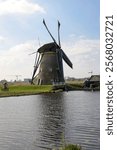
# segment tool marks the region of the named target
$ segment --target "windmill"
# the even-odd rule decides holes
[[[73,66],[71,62],[64,52],[61,48],[60,37],[60,23],[58,20],[58,44],[55,39],[50,32],[45,22],[45,20],[43,20],[43,23],[46,29],[51,37],[53,41],[54,42],[45,44],[38,49],[36,55],[35,61],[33,74],[32,77],[32,84],[44,85],[55,84],[64,84],[65,80],[64,80],[63,63],[63,59],[68,65],[68,66],[72,68]],[[37,75],[36,74],[36,73],[39,68],[39,71]]]

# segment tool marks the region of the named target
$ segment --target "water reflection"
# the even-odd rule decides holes
[[[35,149],[34,147],[38,147],[47,149],[57,147],[61,145],[63,136],[64,136],[65,127],[64,123],[65,125],[65,116],[64,109],[65,111],[64,104],[64,93],[58,93],[49,95],[51,94],[42,95],[38,97],[40,101],[41,109],[41,124],[39,124],[38,132],[37,133],[37,137],[34,143],[34,146],[33,148]],[[40,111],[39,114],[40,116]]]
[[[100,136],[99,132],[100,128],[99,115],[100,117],[99,108],[100,104],[99,103],[99,92],[71,91],[73,92],[57,93],[40,95],[26,96],[19,97],[1,98],[0,101],[0,150],[45,150],[50,149],[61,146],[63,137],[64,135],[66,143],[80,144],[83,146],[83,150],[100,150],[100,145],[99,140]]]

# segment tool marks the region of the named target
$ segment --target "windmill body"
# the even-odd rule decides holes
[[[45,21],[43,21],[44,24],[47,30],[52,38],[54,42],[50,43],[48,43],[39,48],[37,51],[35,62],[35,64],[32,79],[32,83],[34,84],[43,85],[60,84],[64,84],[64,78],[63,63],[63,59],[72,69],[72,64],[68,57],[66,55],[61,48],[60,43],[60,35],[59,38],[59,44],[57,44],[57,43],[51,34],[47,27],[45,23]],[[58,28],[59,30],[60,23],[58,23]],[[35,75],[37,71],[38,69],[38,73],[39,74]]]

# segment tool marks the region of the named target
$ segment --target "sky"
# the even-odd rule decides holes
[[[17,77],[15,76],[20,74],[19,79],[23,80],[25,78],[31,78],[34,66],[35,55],[28,55],[34,52],[41,46],[46,43],[53,42],[42,22],[44,17],[47,25],[55,39],[57,40],[57,20],[59,20],[61,24],[61,29],[60,33],[61,37],[61,44],[62,48],[73,64],[73,70],[67,64],[63,63],[64,67],[64,73],[65,77],[71,77],[80,78],[87,77],[91,75],[89,72],[93,71],[93,74],[100,74],[100,5],[99,0],[0,0],[0,80],[5,79],[9,80],[13,80]]]

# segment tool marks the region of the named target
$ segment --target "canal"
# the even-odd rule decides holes
[[[28,96],[14,97],[0,98],[0,150],[46,150],[61,146],[64,143],[80,144],[83,148],[83,150],[100,150],[100,92],[82,91],[71,91],[69,92],[53,93]]]

